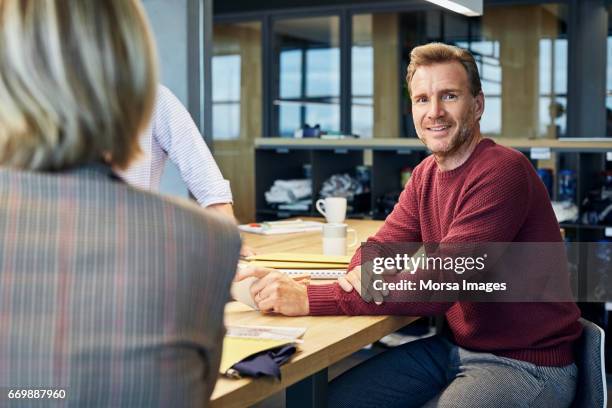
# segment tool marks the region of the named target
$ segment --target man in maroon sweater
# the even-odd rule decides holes
[[[414,315],[445,315],[450,329],[450,336],[435,336],[398,347],[370,360],[340,377],[330,385],[330,406],[406,406],[471,407],[494,406],[565,407],[571,404],[575,392],[576,368],[573,362],[572,345],[581,333],[578,308],[572,303],[387,302],[382,304],[363,301],[361,294],[361,257],[359,251],[353,258],[346,276],[334,284],[304,286],[279,273],[261,270],[251,272],[261,279],[250,288],[260,310],[292,315],[379,314]],[[412,50],[407,80],[411,95],[413,117],[418,136],[433,154],[416,167],[396,206],[381,228],[368,242],[375,243],[422,242],[451,243],[480,242],[561,242],[561,236],[546,190],[528,160],[520,153],[481,136],[479,122],[484,110],[484,99],[477,67],[471,54],[459,48],[442,44],[429,44]]]

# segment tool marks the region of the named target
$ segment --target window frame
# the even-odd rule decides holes
[[[587,17],[594,15],[600,18],[610,0],[581,1],[577,0],[485,0],[485,6],[500,5],[508,6],[519,5],[565,4],[568,8],[568,73],[566,137],[582,137],[605,136],[605,114],[606,52],[595,52],[607,39],[607,24],[591,24]],[[344,133],[351,133],[351,77],[352,17],[357,14],[388,12],[407,12],[439,9],[435,6],[416,1],[386,1],[361,4],[356,4],[264,10],[253,12],[218,14],[213,17],[214,22],[229,22],[260,21],[262,25],[262,124],[262,136],[269,137],[278,136],[276,118],[273,103],[279,84],[274,82],[273,71],[278,65],[274,58],[274,50],[272,25],[277,19],[335,16],[340,17],[340,130]],[[588,78],[591,83],[604,83],[600,96],[596,91],[584,89],[581,78]],[[601,99],[599,108],[591,109]],[[592,47],[594,39],[597,47]]]

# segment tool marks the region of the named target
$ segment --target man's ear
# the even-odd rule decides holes
[[[482,91],[480,91],[475,97],[475,119],[479,122],[484,112],[484,108],[485,104],[484,99],[484,95]]]

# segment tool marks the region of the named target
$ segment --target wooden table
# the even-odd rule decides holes
[[[335,363],[386,335],[393,332],[417,319],[413,317],[369,316],[358,316],[292,317],[264,315],[236,302],[230,302],[226,308],[225,317],[226,325],[271,325],[302,327],[308,328],[298,351],[291,361],[281,367],[282,381],[268,378],[256,379],[247,378],[236,380],[219,377],[211,398],[211,407],[242,407],[249,406],[287,388],[287,407],[322,407],[326,406],[327,368]],[[321,253],[321,243],[320,232],[287,235],[265,236],[244,233],[245,242],[260,253],[273,252]],[[381,226],[381,221],[347,220],[348,224],[357,231],[360,240],[364,240]]]

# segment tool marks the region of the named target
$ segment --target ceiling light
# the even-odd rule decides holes
[[[425,0],[427,1],[453,11],[470,17],[475,16],[481,16],[483,13],[483,0]]]

